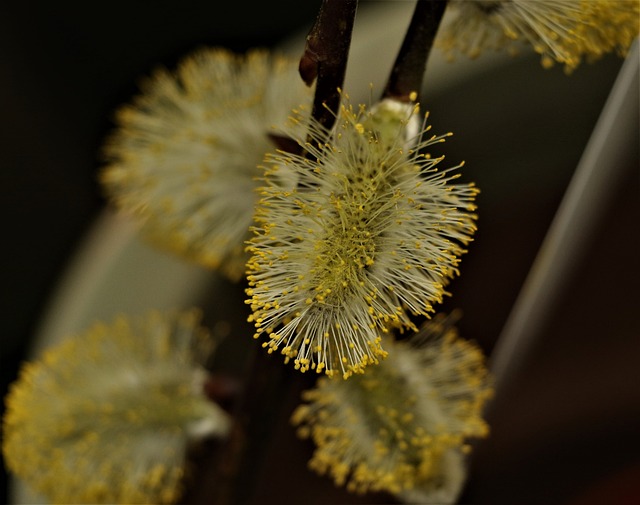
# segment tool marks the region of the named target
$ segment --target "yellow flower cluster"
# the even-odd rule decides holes
[[[321,126],[312,120],[306,127],[310,139],[296,138],[304,152],[300,155],[281,152],[267,156],[266,174],[256,214],[255,234],[248,246],[252,256],[248,264],[249,299],[256,328],[256,339],[264,333],[269,339],[262,344],[271,352],[279,351],[301,371],[312,369],[330,375],[339,374],[346,378],[386,355],[381,345],[381,335],[393,328],[416,329],[409,315],[426,315],[433,311],[432,304],[442,300],[445,285],[458,271],[458,262],[475,230],[474,200],[478,190],[471,184],[454,184],[456,167],[440,169],[441,158],[432,158],[427,150],[447,136],[428,136],[428,128],[420,128],[416,107],[387,99],[369,110],[362,105],[356,110],[347,103],[342,107],[335,130],[329,138]],[[279,181],[281,172],[295,174],[298,186],[285,190]]]
[[[97,324],[84,334],[68,340],[46,352],[39,361],[25,364],[6,398],[6,412],[3,422],[3,451],[7,467],[36,490],[55,503],[173,503],[179,498],[185,472],[187,443],[206,435],[226,435],[230,425],[227,414],[203,395],[205,372],[201,365],[213,348],[213,342],[204,329],[198,326],[200,315],[197,311],[180,313],[151,313],[145,318],[129,320],[120,317],[111,325]]]
[[[407,342],[385,341],[389,356],[377,366],[347,381],[324,378],[319,379],[316,388],[302,394],[305,402],[294,412],[292,420],[302,438],[311,437],[317,445],[309,466],[320,474],[329,474],[337,484],[355,492],[388,491],[411,501],[430,503],[452,503],[461,489],[465,475],[463,455],[468,449],[464,442],[471,437],[485,437],[489,431],[481,416],[483,405],[491,394],[490,382],[481,351],[474,345],[459,338],[450,318],[438,315]]]
[[[583,58],[592,61],[612,51],[624,56],[640,29],[640,2],[633,0],[452,0],[449,5],[453,17],[451,22],[442,29],[435,43],[451,57],[458,51],[474,58],[486,49],[498,49],[506,46],[515,51],[514,41],[519,41],[530,45],[542,57],[542,64],[546,69],[556,62],[563,64],[568,73],[574,70]]]
[[[185,58],[174,74],[160,69],[144,83],[141,94],[132,103],[121,108],[116,115],[118,128],[104,147],[108,163],[100,177],[110,198],[118,207],[135,216],[143,223],[143,233],[156,244],[212,268],[219,268],[233,280],[239,280],[244,273],[246,258],[243,251],[254,211],[257,168],[273,145],[268,135],[279,132],[275,127],[285,123],[291,109],[309,100],[310,92],[297,76],[297,61],[256,49],[241,57],[223,49],[203,49]]]

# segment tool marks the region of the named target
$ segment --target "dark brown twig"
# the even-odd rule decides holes
[[[259,474],[262,471],[268,446],[284,401],[287,390],[292,382],[292,369],[283,365],[281,360],[268,355],[259,345],[251,344],[246,363],[246,380],[242,391],[231,406],[233,421],[231,431],[224,441],[208,441],[199,452],[194,451],[195,479],[181,503],[228,505],[239,503],[250,503],[255,492]],[[206,392],[218,402],[229,394],[236,396],[238,384],[207,383]]]
[[[299,68],[301,77],[309,86],[317,79],[312,115],[324,127],[329,131],[333,125],[340,103],[340,95],[338,90],[343,85],[357,4],[357,0],[323,0],[317,19],[307,37],[305,50],[301,58]]]
[[[415,102],[421,89],[423,76],[426,68],[427,59],[433,44],[438,28],[446,7],[447,0],[418,0],[410,25],[404,39],[382,97],[391,98],[404,102]]]

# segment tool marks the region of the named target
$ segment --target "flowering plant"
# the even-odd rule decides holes
[[[342,89],[357,1],[324,0],[300,60],[258,51],[236,56],[223,49],[202,50],[184,59],[175,73],[160,70],[143,87],[141,94],[118,112],[116,130],[104,146],[107,163],[99,177],[115,206],[139,220],[141,232],[155,244],[222,273],[232,282],[245,282],[247,316],[265,352],[248,345],[236,369],[248,364],[242,380],[226,378],[210,360],[225,360],[223,348],[213,354],[194,313],[159,315],[132,323],[124,319],[61,345],[25,368],[6,400],[3,448],[9,468],[53,501],[171,503],[189,497],[190,490],[207,487],[206,502],[241,502],[261,438],[277,429],[268,412],[297,385],[306,390],[292,417],[300,436],[314,442],[308,466],[353,493],[384,492],[403,502],[456,502],[464,485],[471,445],[490,433],[483,414],[493,386],[480,347],[457,336],[452,316],[435,315],[452,280],[464,270],[460,262],[476,233],[476,185],[456,180],[465,172],[462,163],[452,167],[438,149],[450,134],[431,134],[422,97],[424,68],[433,46],[474,56],[487,47],[498,49],[517,39],[531,44],[546,67],[554,60],[573,71],[584,56],[590,61],[611,50],[624,54],[637,34],[638,4],[567,1],[514,1],[474,2],[419,0],[381,99],[355,105]],[[227,339],[248,337],[246,327],[230,329]],[[287,368],[269,358],[271,353],[283,354]],[[211,456],[197,465],[193,450]],[[505,380],[500,366],[495,366],[497,380]],[[110,449],[107,439],[123,447]],[[445,25],[444,14],[456,17]]]

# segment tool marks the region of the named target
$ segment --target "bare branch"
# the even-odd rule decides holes
[[[306,39],[305,51],[300,61],[299,70],[302,78],[309,86],[317,79],[312,115],[316,119],[328,130],[333,126],[340,102],[340,95],[338,90],[343,85],[357,4],[357,0],[323,0],[317,19]]]
[[[394,98],[403,102],[415,102],[420,91],[428,57],[440,23],[446,7],[447,0],[418,0],[412,19],[383,94],[383,98]]]

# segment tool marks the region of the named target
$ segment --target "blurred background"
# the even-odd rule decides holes
[[[41,1],[0,5],[0,200],[5,238],[0,249],[3,321],[0,369],[3,396],[25,356],[43,310],[75,249],[105,205],[95,178],[101,142],[112,127],[111,113],[137,91],[136,81],[161,63],[171,68],[182,55],[202,45],[221,45],[238,51],[279,44],[296,32],[304,34],[313,20],[320,1],[212,2],[114,1],[102,4]],[[508,396],[497,398],[491,412],[492,437],[477,446],[463,503],[596,503],[603,492],[611,503],[639,503],[640,461],[640,324],[638,320],[640,269],[638,143],[627,157],[612,200],[603,213],[592,241],[576,262],[558,304],[545,322],[536,346],[518,374]],[[428,78],[424,98],[436,133],[456,132],[443,150],[451,164],[465,159],[464,180],[474,180],[481,189],[479,231],[443,309],[462,308],[461,334],[491,351],[528,272],[618,72],[622,60],[612,55],[592,65],[584,64],[569,78],[558,67],[545,72],[533,54],[498,67],[477,68],[473,78],[430,89]],[[294,474],[297,486],[310,492],[310,503],[390,501],[391,497],[352,498],[333,489],[331,482],[302,470],[310,447],[297,439],[285,422],[296,398],[282,408],[280,428],[275,434],[252,497],[264,503],[285,503],[282,491]],[[410,16],[410,2],[362,2],[361,22],[367,9],[402,9]],[[380,59],[371,71],[385,76],[393,61]],[[392,25],[382,16],[371,45]],[[392,59],[402,33],[384,43]],[[6,502],[6,477],[3,473],[0,501]]]

